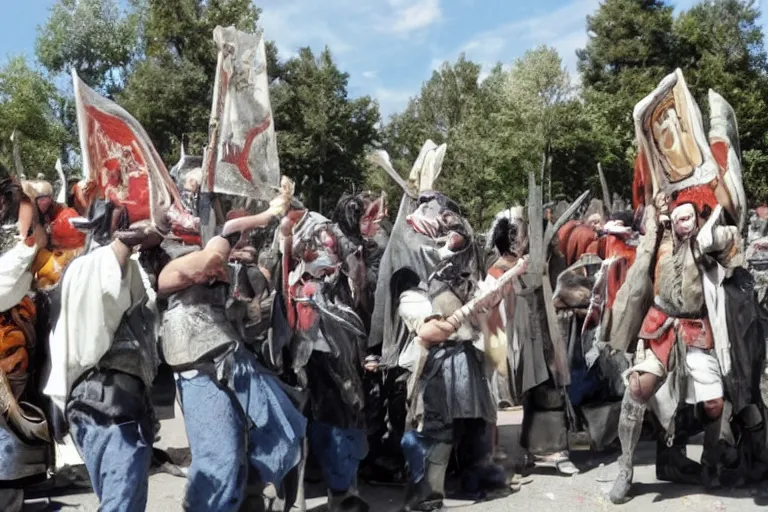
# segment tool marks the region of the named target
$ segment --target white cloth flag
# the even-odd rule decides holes
[[[213,115],[220,111],[219,128],[215,164],[204,185],[204,190],[259,199],[271,199],[279,186],[280,178],[278,157],[269,92],[265,46],[262,31],[252,34],[239,31],[232,27],[218,27],[214,31],[214,40],[219,49],[219,65],[216,78]]]

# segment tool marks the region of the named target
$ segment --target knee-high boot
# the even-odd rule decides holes
[[[637,402],[632,398],[627,388],[623,400],[618,429],[619,437],[622,449],[622,455],[618,458],[619,472],[609,496],[611,501],[615,504],[620,504],[627,501],[627,495],[632,483],[633,473],[633,467],[632,458],[640,437],[646,405]]]
[[[411,431],[404,436],[402,443],[403,451],[409,466],[409,481],[404,511],[433,511],[442,509],[445,495],[444,482],[452,447],[450,443],[425,438]]]
[[[656,476],[657,480],[689,485],[697,485],[701,483],[702,467],[698,462],[692,460],[687,457],[687,446],[690,436],[700,432],[700,421],[696,415],[695,410],[692,406],[679,409],[675,417],[675,434],[671,447],[667,442],[666,435],[662,435],[657,439],[656,458]]]
[[[702,479],[705,486],[709,489],[714,489],[721,486],[720,477],[721,470],[736,461],[729,460],[727,450],[735,445],[735,440],[730,425],[732,417],[732,405],[726,400],[720,417],[711,421],[705,429],[702,458]]]

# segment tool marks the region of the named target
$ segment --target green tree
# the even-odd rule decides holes
[[[480,207],[486,203],[486,196],[477,188],[480,181],[479,164],[473,163],[474,147],[469,141],[475,138],[473,130],[480,115],[478,98],[481,90],[480,77],[481,67],[461,54],[455,63],[444,62],[422,86],[418,95],[410,99],[404,111],[391,117],[382,130],[382,146],[389,154],[395,169],[406,178],[426,139],[430,139],[438,144],[447,143],[448,147],[441,174],[435,186],[458,201],[470,216],[477,216]],[[401,191],[395,191],[396,197],[400,197]],[[461,148],[457,146],[457,142],[464,144]],[[464,151],[471,149],[471,154]]]
[[[68,74],[72,68],[90,86],[110,96],[121,89],[125,75],[140,49],[138,42],[143,11],[138,0],[131,0],[132,9],[122,12],[115,0],[58,0],[52,7],[46,23],[38,28],[38,35],[35,46],[35,51],[38,61],[53,75]]]
[[[20,154],[26,175],[32,177],[42,172],[50,177],[55,176],[54,165],[59,154],[61,146],[67,139],[68,134],[55,115],[55,108],[59,100],[55,87],[38,71],[32,68],[24,57],[17,57],[10,60],[0,71],[0,166],[8,170],[14,169],[13,147],[9,137],[16,129],[21,141]]]
[[[711,88],[723,95],[735,109],[738,118],[745,170],[745,184],[750,200],[763,200],[768,194],[768,138],[768,68],[757,4],[754,0],[714,0],[699,3],[674,19],[672,7],[660,0],[606,0],[594,15],[587,17],[589,39],[586,48],[578,52],[586,117],[592,127],[592,143],[612,187],[628,193],[635,154],[632,110],[637,103],[654,89],[665,75],[681,68],[706,120],[708,116],[707,90]]]
[[[542,152],[547,151],[552,157],[552,193],[566,189],[570,192],[583,188],[582,166],[584,161],[595,157],[589,137],[590,126],[557,52],[552,48],[541,47],[528,52],[507,71],[499,64],[480,81],[481,67],[462,56],[453,64],[444,63],[422,87],[419,95],[412,99],[403,113],[393,116],[383,129],[383,146],[389,153],[396,169],[403,173],[408,172],[424,140],[431,137],[436,143],[447,142],[448,149],[437,187],[460,203],[471,223],[477,227],[484,227],[500,209],[526,200],[527,172],[540,170]]]
[[[127,75],[125,88],[117,97],[118,101],[142,123],[165,162],[173,161],[178,157],[181,139],[185,136],[188,151],[200,154],[208,136],[208,129],[215,77],[217,51],[213,39],[213,31],[217,25],[232,26],[247,32],[254,32],[260,11],[248,0],[144,0],[142,33],[145,58],[134,66]]]
[[[758,21],[760,14],[756,2],[749,0],[716,0],[699,4],[680,15],[675,24],[675,31],[679,40],[679,65],[684,71],[689,88],[697,99],[706,117],[707,105],[707,91],[712,88],[722,95],[733,107],[737,115],[741,147],[744,151],[745,185],[750,200],[764,201],[768,195],[768,139],[768,59],[763,42],[763,33]]]
[[[527,171],[540,169],[543,155],[552,161],[545,179],[544,188],[546,198],[550,190],[554,195],[566,188],[572,193],[584,187],[585,178],[594,173],[594,162],[587,161],[595,156],[593,152],[585,152],[583,146],[588,140],[582,105],[577,101],[576,92],[556,50],[545,46],[541,46],[527,52],[515,62],[505,81],[504,108],[501,109],[504,127],[500,132],[504,138],[503,144],[508,148],[508,158],[515,164],[504,180],[511,183],[527,183]]]
[[[662,0],[605,0],[594,14],[587,17],[587,32],[589,36],[586,48],[577,51],[579,72],[584,90],[582,94],[593,131],[593,143],[599,147],[598,155],[611,187],[615,187],[619,193],[629,194],[633,163],[635,155],[632,113],[635,104],[654,89],[665,75],[674,70],[676,63],[676,50],[679,45],[674,30],[673,8]]]
[[[319,211],[328,213],[342,193],[351,191],[353,187],[362,187],[365,181],[365,155],[377,138],[376,126],[379,121],[378,105],[367,96],[354,99],[347,97],[348,74],[338,70],[327,47],[317,58],[309,48],[302,48],[297,57],[280,64],[278,82],[271,89],[273,111],[275,119],[281,171],[296,180],[306,206]]]

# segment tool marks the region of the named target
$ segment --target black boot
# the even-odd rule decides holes
[[[673,446],[668,446],[664,440],[657,440],[656,475],[657,480],[686,485],[701,485],[702,465],[688,458],[686,445],[688,440],[688,436],[676,436]]]
[[[24,495],[24,491],[20,489],[0,489],[0,510],[7,512],[19,512],[23,509]]]
[[[724,460],[724,455],[729,447],[735,446],[735,440],[730,426],[730,422],[732,417],[732,407],[729,401],[724,401],[723,411],[720,417],[712,421],[706,426],[703,445],[702,460],[702,481],[707,489],[717,489],[721,487],[720,470],[728,462]]]
[[[618,459],[619,473],[609,495],[611,502],[615,504],[621,504],[628,501],[627,495],[631,487],[633,476],[633,469],[632,458],[640,437],[646,406],[635,401],[627,390],[623,399],[618,431],[623,453]]]
[[[337,492],[329,491],[328,496],[328,508],[329,512],[367,512],[371,509],[368,503],[359,496],[356,491]]]

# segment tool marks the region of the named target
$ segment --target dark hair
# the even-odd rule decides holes
[[[20,184],[15,178],[7,178],[0,181],[0,223],[9,223],[18,221],[18,211],[20,203],[27,197],[24,193]]]
[[[139,263],[149,277],[153,287],[156,287],[157,279],[162,270],[171,260],[170,256],[161,245],[160,245],[145,249],[139,250]]]
[[[390,291],[392,299],[392,311],[396,313],[399,303],[400,295],[406,291],[418,287],[421,281],[417,273],[412,269],[407,266],[396,271],[392,276],[390,282]]]
[[[331,218],[332,222],[338,225],[343,234],[349,237],[357,238],[361,238],[360,225],[360,221],[365,211],[365,203],[361,197],[345,193],[338,201]]]
[[[633,226],[635,215],[632,210],[624,210],[622,211],[618,211],[613,213],[609,216],[609,220],[622,222],[624,226],[630,227]]]
[[[494,224],[493,230],[491,234],[491,241],[493,245],[498,251],[500,255],[508,254],[511,251],[512,237],[517,236],[517,226],[505,217],[500,217]]]

